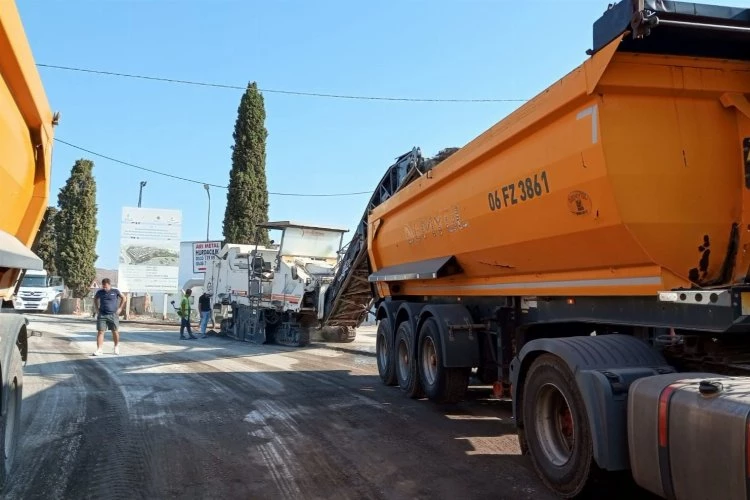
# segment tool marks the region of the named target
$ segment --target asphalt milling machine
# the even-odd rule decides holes
[[[206,273],[203,289],[213,297],[214,314],[221,324],[221,333],[239,340],[260,344],[271,343],[297,347],[307,346],[314,334],[320,334],[320,340],[350,342],[355,339],[355,327],[323,323],[323,298],[338,268],[345,228],[303,224],[290,221],[262,223],[261,228],[281,231],[280,244],[271,246],[227,244],[217,256]]]
[[[415,148],[398,158],[387,170],[374,191],[350,242],[342,245],[347,229],[329,226],[304,224],[292,221],[269,222],[258,226],[264,229],[281,231],[280,244],[265,246],[226,243],[206,272],[203,289],[211,295],[215,318],[220,322],[220,334],[255,344],[272,343],[296,347],[306,346],[313,340],[347,343],[355,341],[356,331],[372,312],[374,291],[368,277],[371,271],[367,250],[367,215],[396,192],[455,152],[457,148],[446,148],[432,158],[423,158],[419,149]]]

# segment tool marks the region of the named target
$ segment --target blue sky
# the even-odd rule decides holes
[[[348,94],[438,98],[531,98],[583,61],[591,44],[592,24],[607,7],[607,0],[551,1],[391,1],[369,2],[320,1],[176,0],[86,1],[16,0],[37,63],[239,85],[255,79],[261,88]],[[415,103],[339,100],[266,93],[268,191],[312,193],[337,193],[371,190],[395,157],[418,145],[427,156],[445,147],[463,145],[518,107],[521,103]],[[62,113],[56,137],[125,161],[203,181],[226,185],[231,162],[232,133],[241,91],[169,84],[40,68],[40,72],[53,109]],[[183,240],[205,239],[207,200],[203,187],[133,170],[95,156],[99,213],[98,267],[117,268],[121,207],[137,205],[139,180],[147,180],[142,206],[183,210]],[[355,228],[369,195],[333,198],[270,197],[270,219],[297,220]],[[75,160],[86,154],[57,143],[54,153],[51,198],[54,204]],[[211,238],[220,239],[227,191],[212,189]],[[725,0],[721,4],[741,6],[748,2]]]

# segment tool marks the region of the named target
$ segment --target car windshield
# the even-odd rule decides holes
[[[22,287],[35,288],[42,288],[46,287],[47,280],[46,276],[25,276],[22,281],[21,284]]]

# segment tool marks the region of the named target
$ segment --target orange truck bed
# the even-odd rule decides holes
[[[0,199],[2,214],[0,218],[0,299],[9,300],[22,269],[42,269],[42,262],[29,250],[34,241],[48,203],[53,132],[53,116],[16,7],[13,1],[3,1],[0,11],[0,113]]]
[[[551,296],[651,295],[669,289],[726,285],[744,280],[750,267],[750,87],[750,62],[706,57],[652,54],[620,50],[630,36],[628,32],[612,40],[576,69],[370,212],[368,237],[369,257],[379,296],[473,296],[482,295]]]

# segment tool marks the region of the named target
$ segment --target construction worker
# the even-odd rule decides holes
[[[210,293],[204,292],[199,298],[200,325],[200,329],[202,334],[202,338],[206,338],[207,336],[206,332],[208,321],[211,315],[211,308]]]
[[[182,299],[178,313],[181,319],[180,334],[180,339],[185,341],[184,330],[186,329],[190,339],[197,339],[197,337],[192,334],[190,321],[191,305],[189,300],[192,293],[192,289],[187,289]]]

